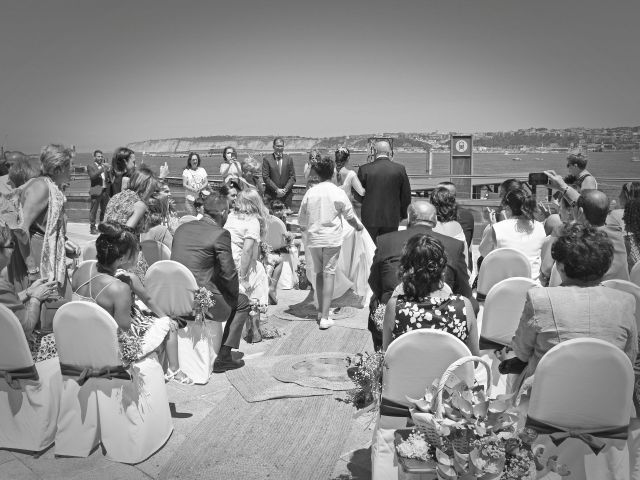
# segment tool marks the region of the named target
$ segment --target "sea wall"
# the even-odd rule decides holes
[[[243,137],[239,140],[230,138],[214,141],[206,141],[182,139],[177,138],[173,139],[151,140],[131,143],[127,146],[136,152],[157,153],[171,153],[195,151],[199,151],[220,150],[230,145],[238,150],[271,151],[273,138],[269,137]],[[291,151],[308,150],[314,147],[320,140],[316,138],[292,137],[284,137],[287,150]]]

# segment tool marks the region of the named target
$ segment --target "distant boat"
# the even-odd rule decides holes
[[[532,160],[538,161],[542,161],[545,159],[541,157],[537,157]]]
[[[513,156],[512,161],[521,161],[521,158],[519,157],[514,157]]]
[[[636,155],[637,156],[632,156],[631,161],[632,162],[640,162],[640,157]]]

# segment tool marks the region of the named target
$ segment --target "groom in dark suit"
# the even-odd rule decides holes
[[[204,287],[213,293],[215,304],[209,312],[214,321],[226,321],[222,339],[222,345],[213,367],[214,374],[244,366],[243,360],[233,360],[230,349],[239,347],[243,327],[249,316],[250,302],[246,295],[240,293],[238,276],[231,250],[231,235],[223,226],[227,219],[229,207],[227,199],[215,190],[205,201],[202,220],[189,222],[179,226],[174,235],[173,240],[171,259],[185,265],[194,275],[199,287]]]
[[[391,161],[391,147],[389,142],[384,139],[375,143],[375,160],[360,167],[358,171],[358,178],[365,190],[365,197],[355,196],[359,201],[362,197],[361,220],[375,243],[378,236],[393,231],[397,231],[400,221],[406,217],[407,208],[411,202],[411,196],[410,183],[404,165]]]
[[[436,223],[436,209],[430,202],[422,200],[412,203],[408,208],[408,225],[406,230],[392,232],[378,237],[378,242],[368,281],[373,293],[370,304],[370,311],[368,327],[372,334],[374,346],[378,351],[382,345],[382,334],[376,327],[372,316],[378,305],[387,303],[395,288],[400,282],[398,278],[398,269],[404,245],[409,238],[419,234],[426,234],[440,241],[443,245],[447,258],[447,262],[443,276],[443,280],[449,285],[454,293],[467,297],[471,302],[477,314],[478,310],[477,301],[473,298],[464,253],[464,242],[436,232],[432,230]]]
[[[280,137],[276,137],[273,142],[274,153],[263,158],[263,162],[262,175],[265,186],[265,199],[268,205],[274,200],[278,199],[282,201],[288,209],[291,209],[293,194],[292,189],[296,181],[296,176],[293,161],[291,157],[283,153],[284,149],[284,140]]]

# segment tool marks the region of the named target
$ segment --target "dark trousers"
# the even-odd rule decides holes
[[[100,210],[100,214],[99,218],[101,223],[103,221],[106,208],[109,198],[107,191],[103,190],[102,194],[97,196],[91,196],[90,217],[90,226],[96,225],[96,219],[99,208]]]
[[[249,316],[250,308],[250,302],[247,296],[243,294],[239,294],[236,308],[229,305],[221,294],[216,292],[212,292],[215,304],[211,311],[214,320],[226,319],[226,323],[224,329],[222,339],[222,345],[237,349],[239,347],[243,328]]]
[[[379,235],[381,235],[399,230],[398,229],[398,227],[374,227],[365,225],[365,227],[370,235],[375,244],[376,243],[378,242],[376,240]]]

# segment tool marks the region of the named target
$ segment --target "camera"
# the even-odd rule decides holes
[[[550,183],[549,178],[544,172],[540,172],[542,173],[530,173],[529,175],[528,182],[531,186],[540,185],[547,185]]]

